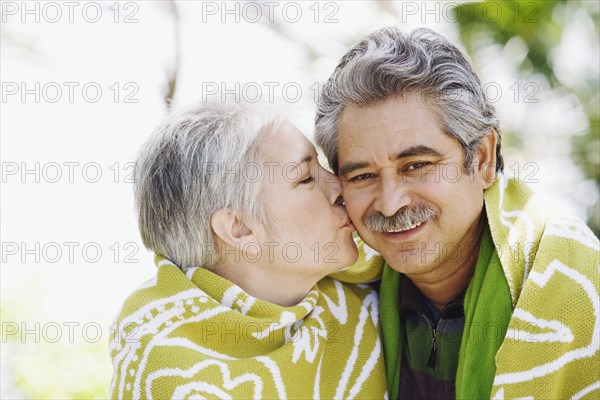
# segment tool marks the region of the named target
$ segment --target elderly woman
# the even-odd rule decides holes
[[[353,228],[341,201],[341,185],[337,178],[319,165],[314,147],[293,125],[269,111],[252,106],[214,103],[196,105],[173,115],[160,126],[141,151],[137,165],[135,200],[144,245],[156,253],[157,275],[128,297],[119,313],[110,348],[114,371],[111,387],[112,398],[304,398],[384,398],[386,383],[379,334],[376,292],[366,285],[349,284],[325,277],[357,261],[357,250],[352,237]]]

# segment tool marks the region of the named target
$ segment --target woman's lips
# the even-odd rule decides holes
[[[355,226],[352,223],[349,217],[347,217],[345,222],[344,223],[341,228],[348,228],[354,230],[356,230]]]

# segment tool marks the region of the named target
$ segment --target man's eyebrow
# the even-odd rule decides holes
[[[413,146],[406,149],[399,153],[395,160],[417,156],[431,156],[442,157],[443,155],[435,149],[428,147],[424,145],[416,145],[418,146]]]
[[[408,158],[416,156],[429,156],[442,157],[443,155],[435,149],[422,145],[416,145],[408,148],[404,150],[396,156],[395,160],[399,160],[404,158]],[[342,165],[339,169],[339,176],[343,177],[347,175],[356,170],[368,167],[368,162],[347,162]]]
[[[358,169],[366,168],[369,164],[365,162],[347,162],[342,165],[339,169],[339,176],[343,177]]]

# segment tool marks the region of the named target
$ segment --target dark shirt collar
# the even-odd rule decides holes
[[[400,293],[400,305],[399,303],[400,315],[402,316],[411,311],[426,315],[437,323],[440,318],[449,319],[462,317],[464,314],[464,295],[466,290],[462,292],[445,306],[441,314],[435,307],[422,293],[407,276],[401,274]]]

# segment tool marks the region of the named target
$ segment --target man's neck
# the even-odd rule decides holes
[[[434,272],[425,275],[411,274],[407,276],[429,301],[440,311],[451,301],[466,290],[473,276],[477,262],[483,229],[486,222],[485,216],[482,217],[474,228],[474,236],[475,240],[465,242],[471,248],[458,250],[460,257],[456,260],[448,261],[438,266]]]

